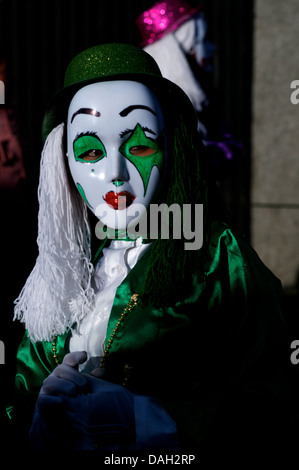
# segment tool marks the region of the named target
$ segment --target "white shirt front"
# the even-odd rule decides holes
[[[99,358],[103,355],[107,326],[115,296],[116,290],[143,254],[150,248],[151,244],[142,244],[142,239],[138,238],[134,241],[112,240],[109,247],[103,249],[103,255],[99,262],[95,267],[94,280],[94,287],[96,295],[95,308],[82,320],[73,333],[70,342],[70,352],[79,351],[87,351],[88,363],[82,364],[79,369],[87,373],[99,366]]]

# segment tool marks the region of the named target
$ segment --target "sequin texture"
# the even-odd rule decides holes
[[[136,23],[142,38],[142,46],[148,45],[159,39],[168,33],[174,31],[183,23],[202,8],[202,6],[192,8],[185,0],[169,0],[167,1],[155,3],[153,7],[145,11],[136,19]]]
[[[107,77],[117,75],[145,74],[157,76],[162,76],[156,62],[150,56],[146,55],[136,47],[125,44],[119,44],[113,43],[90,48],[77,55],[71,62],[66,70],[64,85],[65,87],[82,81],[93,80],[97,78]]]

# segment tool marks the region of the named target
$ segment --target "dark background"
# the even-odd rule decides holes
[[[5,50],[8,63],[8,80],[6,86],[6,101],[13,105],[17,114],[21,141],[23,146],[27,180],[24,194],[14,207],[13,221],[5,219],[2,212],[1,229],[4,239],[1,243],[1,257],[2,271],[5,275],[1,290],[2,301],[1,306],[0,338],[5,344],[5,365],[0,365],[1,397],[1,408],[11,398],[16,349],[24,331],[18,323],[11,321],[13,314],[13,301],[19,293],[34,264],[37,253],[36,247],[38,202],[37,191],[41,147],[41,123],[44,110],[52,94],[62,87],[65,69],[71,58],[85,48],[105,42],[123,42],[139,45],[141,38],[133,19],[155,2],[142,0],[80,0],[0,0],[0,44]],[[249,239],[250,229],[249,207],[251,92],[253,9],[253,0],[205,0],[205,11],[209,29],[209,39],[215,45],[214,68],[212,79],[221,112],[228,127],[236,139],[243,143],[244,149],[228,177],[220,186],[237,228]],[[202,2],[194,0],[189,3],[197,6]],[[0,418],[6,419],[1,410]]]
[[[3,44],[7,54],[9,71],[7,90],[18,114],[21,135],[24,146],[26,167],[32,193],[32,204],[35,199],[41,147],[41,123],[44,110],[46,105],[55,91],[62,87],[65,69],[72,57],[85,48],[104,42],[123,42],[139,45],[141,37],[134,21],[138,15],[152,5],[154,1],[138,0],[85,0],[84,2],[75,0],[1,0],[0,5],[0,44]],[[244,144],[243,158],[237,162],[229,179],[223,185],[225,195],[238,229],[249,237],[249,198],[251,91],[253,1],[224,0],[205,0],[205,11],[209,29],[208,33],[210,41],[215,45],[214,72],[212,78],[218,97],[219,108],[228,127],[235,137]],[[197,5],[202,4],[201,0],[190,0],[190,4]]]

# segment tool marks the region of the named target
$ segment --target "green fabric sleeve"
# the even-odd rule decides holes
[[[45,379],[54,369],[57,365],[53,355],[52,342],[45,342],[47,341],[33,343],[28,336],[27,330],[18,349],[17,356],[17,368],[15,380],[15,391],[14,404],[7,406],[7,415],[12,419],[20,416],[26,407],[26,401],[28,397],[28,402],[34,402]],[[67,351],[67,344],[69,333],[57,337],[56,352],[59,361],[61,362]]]

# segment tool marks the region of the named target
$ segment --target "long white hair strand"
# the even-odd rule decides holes
[[[71,328],[84,317],[85,313],[91,309],[94,303],[94,293],[91,283],[93,268],[91,261],[90,236],[90,229],[86,206],[76,189],[71,186],[67,172],[63,142],[64,124],[59,124],[49,135],[46,141],[42,152],[38,193],[39,206],[38,223],[38,235],[37,240],[39,252],[35,265],[15,303],[14,318],[24,322],[31,341],[51,341],[54,336],[62,333]]]

